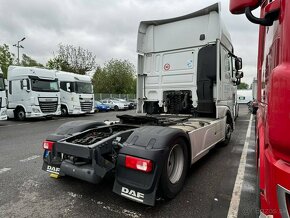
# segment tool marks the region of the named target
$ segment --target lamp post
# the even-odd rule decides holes
[[[17,61],[18,65],[20,65],[19,58],[19,48],[24,48],[21,44],[20,46],[20,42],[24,41],[26,39],[24,36],[22,39],[17,42],[17,44],[12,45],[16,47],[17,47]]]

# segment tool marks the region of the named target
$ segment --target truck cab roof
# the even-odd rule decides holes
[[[56,71],[56,75],[57,77],[60,81],[77,82],[91,82],[91,80],[90,76],[86,75],[82,75],[69,72],[61,71]]]
[[[195,46],[202,46],[216,41],[216,39],[220,39],[223,44],[233,53],[233,48],[230,35],[220,18],[220,3],[217,3],[198,11],[182,16],[173,18],[158,20],[144,21],[140,22],[138,31],[137,52],[142,53],[151,53],[179,49],[177,48],[187,48]],[[188,28],[188,26],[192,26],[192,28]]]
[[[42,68],[32,67],[14,66],[9,66],[8,71],[7,79],[10,80],[22,79],[26,78],[30,76],[35,76],[41,79],[51,80],[55,80],[56,79],[55,70],[50,70]]]

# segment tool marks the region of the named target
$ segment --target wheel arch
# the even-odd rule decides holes
[[[24,105],[20,104],[21,105],[17,105],[14,110],[14,116],[15,114],[19,109],[23,109],[26,114],[26,107],[25,109]]]
[[[66,103],[62,103],[60,104],[62,108],[63,106],[66,107],[67,111],[68,109],[68,105]]]
[[[227,110],[225,114],[226,118],[226,121],[228,124],[229,122],[233,131],[235,127],[234,123],[234,119],[231,112],[229,111],[231,110]]]
[[[154,126],[146,126],[135,129],[124,144],[125,146],[120,149],[117,162],[114,186],[113,191],[121,196],[123,186],[127,189],[136,191],[144,194],[144,199],[142,199],[143,204],[151,205],[155,204],[156,193],[162,172],[165,165],[165,161],[170,151],[170,146],[173,140],[180,138],[185,142],[188,150],[188,164],[190,164],[191,158],[191,150],[189,142],[190,141],[188,135],[182,130],[168,127]],[[143,159],[152,160],[154,165],[152,173],[145,174],[139,171],[126,168],[125,161],[127,155],[138,157]]]

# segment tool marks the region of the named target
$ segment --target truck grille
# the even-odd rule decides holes
[[[92,111],[93,107],[92,109],[93,103],[91,102],[80,102],[81,106],[81,111],[88,112]]]
[[[42,101],[39,97],[39,104],[40,108],[43,113],[55,113],[57,110],[58,105],[58,101],[57,98],[53,98],[49,99],[50,98],[42,99],[46,101]]]

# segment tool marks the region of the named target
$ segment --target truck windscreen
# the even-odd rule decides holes
[[[76,82],[75,85],[75,92],[77,93],[88,94],[92,94],[93,92],[92,88],[92,84],[90,83],[80,82]]]
[[[58,81],[56,80],[47,80],[35,79],[31,79],[31,86],[33,91],[48,92],[58,92],[59,90]]]
[[[0,76],[0,91],[6,90],[5,89],[5,87],[4,78]]]

